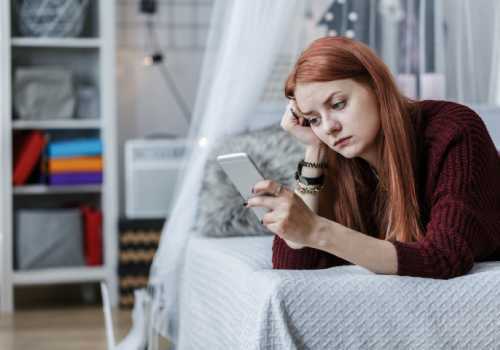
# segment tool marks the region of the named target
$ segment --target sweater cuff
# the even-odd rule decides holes
[[[429,266],[427,259],[422,253],[422,250],[419,242],[404,242],[393,240],[388,240],[395,246],[397,254],[397,262],[398,266],[396,274],[404,276],[427,277],[432,277],[435,273],[433,268]]]
[[[288,246],[285,241],[275,234],[272,250],[273,250],[272,261],[273,269],[313,269],[317,268],[319,258],[321,253],[319,250],[308,247],[304,247],[299,249],[293,249]]]

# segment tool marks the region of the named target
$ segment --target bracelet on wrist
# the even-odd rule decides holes
[[[295,173],[295,179],[301,182],[306,185],[321,185],[325,182],[324,181],[325,178],[323,173],[322,175],[315,177],[306,177],[302,175],[302,167],[305,166],[317,168],[325,168],[327,167],[327,163],[314,163],[306,162],[302,160],[298,162],[297,170]],[[312,166],[308,166],[311,165],[312,163]]]
[[[300,189],[299,188],[295,190],[297,193],[304,194],[316,194],[320,192],[315,190],[314,191],[310,190]]]
[[[326,169],[328,166],[327,162],[308,162],[303,159],[299,162],[300,167],[304,166],[314,168],[322,168]]]
[[[299,181],[301,180],[296,180],[297,188],[296,188],[299,192],[304,193],[316,193],[320,191],[324,186],[324,184],[320,185],[308,185],[301,182]]]
[[[314,194],[319,193],[319,189],[313,190],[304,189],[299,187],[294,190],[297,192],[303,194]]]
[[[299,180],[296,180],[297,185],[302,188],[311,189],[321,189],[324,185],[325,184],[317,185],[309,185],[304,183]]]
[[[302,176],[302,167],[304,166],[312,168],[323,168],[323,169],[327,168],[327,163],[315,163],[305,162],[304,160],[300,160],[297,166],[296,179],[298,176]],[[313,182],[317,181],[316,180],[310,180]],[[312,177],[309,179],[313,179]],[[321,180],[317,180],[318,181],[320,181]],[[307,182],[309,181],[304,181]]]
[[[297,170],[295,173],[295,180],[298,180],[303,183],[307,185],[322,185],[324,182],[325,176],[323,175],[321,175],[317,177],[308,177],[302,176]]]

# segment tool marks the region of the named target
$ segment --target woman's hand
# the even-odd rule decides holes
[[[281,127],[299,140],[299,141],[307,146],[320,146],[322,142],[315,134],[304,118],[298,115],[296,104],[295,100],[290,100],[287,106],[281,121]]]
[[[297,249],[301,246],[308,246],[312,245],[312,238],[317,226],[319,222],[317,214],[310,210],[310,209],[299,196],[289,189],[272,180],[263,180],[256,183],[253,188],[254,196],[248,199],[247,207],[264,207],[271,210],[263,216],[262,223],[271,231],[279,236],[283,239],[299,245],[291,248]],[[272,195],[277,193],[279,191],[278,195]]]

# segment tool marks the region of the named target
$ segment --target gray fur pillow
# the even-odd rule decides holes
[[[265,178],[275,180],[291,189],[294,181],[294,175],[298,161],[304,157],[305,146],[281,128],[278,123],[265,128],[237,135],[227,136],[215,145],[208,156],[200,192],[195,222],[192,228],[198,235],[214,237],[239,236],[247,236],[273,234],[266,227],[261,224],[251,209],[242,206],[244,200],[218,163],[216,157],[221,154],[239,152],[246,152],[253,159]]]

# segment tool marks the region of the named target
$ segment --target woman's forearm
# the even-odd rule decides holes
[[[311,236],[311,241],[307,246],[327,252],[341,258],[354,264],[362,266],[375,273],[388,274],[397,274],[397,256],[395,247],[391,242],[375,238],[344,226],[336,222],[327,219],[318,215],[318,221],[316,228]],[[304,160],[310,162],[322,162],[326,161],[326,152],[325,148],[307,147],[306,150]],[[295,191],[312,211],[317,214],[318,212],[319,198],[318,194],[299,193]],[[318,168],[302,167],[302,175],[306,177],[316,177],[323,174],[323,169]]]
[[[324,147],[314,147],[310,146],[306,148],[304,159],[306,162],[321,163],[326,161],[326,151]],[[318,194],[310,193],[299,193],[298,191],[294,191],[314,213],[318,213],[319,199]],[[321,176],[325,171],[321,168],[302,167],[301,175],[307,177],[317,177]]]
[[[367,235],[320,216],[318,216],[318,222],[309,242],[308,246],[333,254],[352,263],[363,267],[375,273],[386,274],[397,274],[397,255],[395,247],[391,242],[373,237]]]

